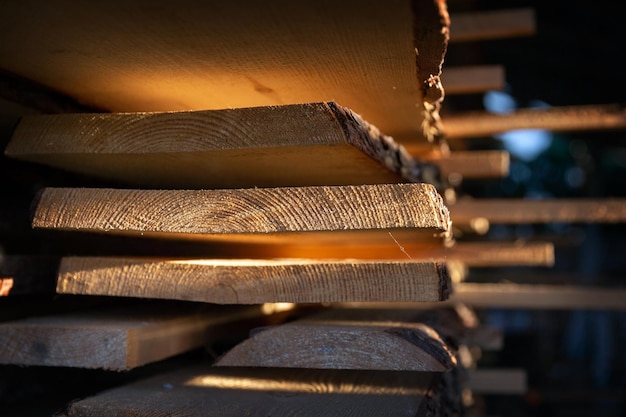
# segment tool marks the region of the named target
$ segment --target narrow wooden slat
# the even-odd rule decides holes
[[[505,74],[504,67],[499,65],[481,65],[477,66],[444,67],[441,78],[445,94],[452,95],[471,94],[482,93],[492,90],[502,90],[505,86]],[[443,125],[446,136],[449,135],[446,119],[443,119]]]
[[[3,3],[0,8],[0,27],[7,28],[0,49],[0,67],[75,98],[82,103],[116,112],[238,108],[334,100],[354,110],[392,136],[413,139],[422,137],[422,86],[442,62],[447,34],[447,15],[443,3],[430,0],[357,1],[305,0],[296,2],[280,0],[267,4],[252,0],[187,2],[183,5],[162,3],[157,6],[147,0],[128,2],[119,0],[78,6],[70,0],[62,0],[54,4],[42,4],[35,8],[25,4]]]
[[[463,42],[480,41],[533,35],[536,30],[535,11],[531,8],[516,8],[511,9],[480,11],[457,13],[451,15],[450,42]]]
[[[309,240],[318,243],[355,239],[354,235],[333,232],[362,232],[362,239],[367,242],[367,231],[372,231],[375,239],[389,240],[388,230],[406,229],[433,242],[433,234],[446,234],[449,230],[448,212],[441,197],[430,184],[384,184],[383,185],[217,190],[142,190],[49,188],[44,190],[39,199],[33,220],[33,227],[66,230],[184,238],[208,238],[245,241],[277,242],[288,241],[304,244]]]
[[[331,102],[323,102],[281,106],[187,112],[43,115],[22,118],[5,152],[7,156],[52,166],[66,170],[143,187],[162,188],[226,188],[313,185],[371,184],[401,182],[422,182],[436,177],[436,167],[419,161],[409,155],[403,147],[348,109]]]
[[[527,389],[527,379],[525,369],[509,368],[486,369],[478,368],[468,370],[468,387],[474,394],[493,394],[520,395],[525,393]]]
[[[508,176],[509,172],[510,158],[510,154],[505,151],[453,151],[447,155],[424,157],[425,160],[430,161],[438,166],[442,175],[449,179],[456,176],[462,178],[499,178]]]
[[[561,285],[501,284],[478,284],[462,283],[455,286],[453,295],[449,298],[454,302],[461,302],[474,307],[516,308],[533,309],[614,309],[621,310],[626,309],[626,290],[619,288],[586,287]]]
[[[626,129],[626,111],[623,105],[613,104],[600,105],[565,106],[542,109],[538,108],[521,109],[507,114],[496,114],[484,112],[471,112],[447,116],[443,120],[446,139],[461,139],[466,138],[488,136],[513,130],[524,129],[543,129],[555,132],[567,132],[618,129]]]
[[[603,199],[574,199],[561,198],[537,200],[527,199],[461,199],[449,206],[453,223],[468,224],[479,218],[484,218],[490,223],[496,224],[509,223],[515,224],[520,223],[617,223],[626,221],[626,199],[611,198]]]
[[[288,368],[343,369],[444,372],[450,370],[457,364],[454,355],[433,329],[420,323],[411,323],[344,321],[308,322],[304,320],[280,325],[256,333],[227,352],[216,362],[216,366],[271,367]]]
[[[104,417],[112,415],[123,417],[148,417],[163,415],[221,417],[266,416],[286,417],[295,415],[308,417],[331,416],[382,416],[407,414],[418,417],[432,415],[437,408],[432,397],[433,386],[440,376],[436,373],[351,371],[316,369],[242,368],[210,367],[205,365],[192,367],[146,379],[129,385],[104,392],[92,397],[71,403],[66,410],[66,417]]]
[[[56,292],[70,294],[99,295],[196,301],[223,304],[252,304],[272,302],[313,303],[341,301],[438,301],[447,299],[450,280],[445,265],[431,262],[389,261],[320,261],[292,259],[288,260],[176,260],[70,257],[62,260]]]
[[[4,342],[0,347],[0,363],[5,364],[91,368],[100,368],[114,370],[127,370],[200,347],[206,342],[207,331],[213,327],[238,320],[260,315],[260,308],[254,307],[209,313],[198,312],[198,309],[178,307],[174,310],[162,309],[151,311],[145,308],[112,309],[107,311],[86,311],[67,314],[29,318],[0,324],[0,337]]]

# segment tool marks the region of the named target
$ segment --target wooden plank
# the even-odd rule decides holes
[[[451,302],[461,302],[473,307],[541,309],[605,309],[622,310],[626,309],[626,290],[619,288],[585,287],[564,285],[500,284],[483,284],[464,283],[455,285],[454,292],[450,298]]]
[[[509,176],[510,154],[505,151],[491,150],[489,151],[453,151],[447,154],[441,155],[432,154],[422,157],[423,160],[430,161],[438,166],[442,176],[450,182],[457,184],[464,178],[499,178]]]
[[[534,8],[515,8],[511,9],[464,12],[451,14],[450,43],[468,42],[517,37],[534,35],[536,30],[536,21]]]
[[[503,66],[499,65],[478,65],[472,66],[445,67],[442,72],[441,81],[446,94],[451,95],[471,94],[482,93],[492,90],[502,90],[505,86],[505,71]],[[446,137],[449,135],[447,119],[443,119],[443,126]]]
[[[227,352],[214,364],[218,366],[233,366],[256,367],[377,370],[443,372],[451,370],[456,364],[455,356],[432,328],[420,323],[344,321],[309,321],[303,320],[279,325],[256,333]]]
[[[436,178],[437,167],[415,159],[400,145],[348,109],[331,102],[279,106],[186,112],[146,113],[41,115],[22,118],[4,152],[7,156],[142,187],[198,189],[314,185],[370,184],[404,182],[428,182]]]
[[[0,323],[0,337],[4,342],[0,347],[0,363],[33,366],[55,366],[89,368],[101,368],[111,370],[126,370],[173,356],[202,346],[207,340],[207,332],[214,327],[261,314],[258,307],[225,311],[201,312],[197,307],[185,308],[180,306],[175,309],[150,309],[144,308],[121,308],[105,310],[82,311],[59,315],[42,316]]]
[[[389,240],[388,231],[403,229],[432,242],[434,234],[445,235],[449,230],[448,212],[441,197],[430,184],[384,184],[378,185],[322,187],[266,188],[223,190],[149,190],[45,188],[39,199],[33,219],[33,226],[37,228],[108,233],[123,233],[138,236],[157,236],[171,238],[200,238],[236,241],[285,242],[301,244],[313,242],[319,244],[356,238],[353,234],[343,232],[357,232],[364,242],[368,242],[368,231],[372,231],[372,240]]]
[[[459,199],[453,204],[449,205],[452,221],[456,224],[468,224],[477,219],[482,218],[491,224],[546,223],[620,223],[626,221],[626,199],[613,198],[599,199],[582,199],[560,198],[558,199]]]
[[[333,303],[330,307],[308,315],[298,321],[303,322],[319,322],[323,323],[344,322],[375,322],[422,323],[434,329],[444,340],[488,350],[499,350],[503,344],[503,333],[501,329],[480,325],[477,317],[473,310],[460,303],[443,303],[440,307],[429,302],[429,308],[409,308],[397,307],[395,302],[389,303]],[[401,302],[401,307],[407,304]]]
[[[512,395],[521,395],[525,393],[527,389],[527,379],[525,370],[516,368],[502,368],[486,369],[478,368],[468,370],[468,388],[475,394],[486,394],[491,395],[495,394]]]
[[[564,106],[560,107],[520,109],[507,114],[496,114],[485,112],[470,112],[459,114],[451,114],[444,119],[444,127],[446,139],[458,139],[489,136],[508,131],[522,129],[543,129],[555,132],[568,132],[602,130],[622,129],[626,128],[626,110],[622,104],[606,104],[600,105]]]
[[[164,2],[155,5],[149,0],[130,2],[118,0],[79,6],[69,0],[62,0],[53,4],[38,4],[36,8],[25,4],[3,3],[0,8],[0,26],[5,28],[0,49],[0,68],[47,86],[89,105],[115,112],[223,109],[334,100],[354,110],[390,136],[412,140],[424,136],[421,127],[425,85],[430,76],[437,76],[447,42],[447,15],[443,2],[428,0],[357,1],[305,0],[301,1],[277,0],[267,4],[252,0],[187,2],[183,5]]]
[[[353,260],[319,261],[298,259],[276,260],[181,260],[80,257],[69,257],[62,260],[57,287],[57,293],[168,299],[205,302],[221,304],[252,304],[272,302],[314,303],[344,301],[439,301],[447,298],[450,279],[445,265],[432,262],[390,261],[359,261]]]
[[[603,287],[564,285],[491,283],[456,283],[453,288],[453,292],[447,301],[435,303],[341,303],[337,306],[355,308],[373,308],[428,309],[461,303],[473,308],[534,309],[545,309],[550,310],[573,309],[620,310],[626,309],[626,290],[620,287],[611,288]]]
[[[114,389],[69,404],[65,413],[66,417],[103,417],[113,415],[121,417],[145,417],[163,415],[220,417],[267,416],[285,417],[295,415],[308,417],[331,416],[382,416],[407,414],[412,416],[443,415],[434,411],[438,408],[432,396],[433,388],[439,378],[438,374],[433,373],[323,370],[314,369],[246,368],[210,367],[201,365],[172,372],[136,382],[124,387]]]

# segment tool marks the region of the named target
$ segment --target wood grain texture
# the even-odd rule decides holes
[[[457,363],[454,355],[433,329],[420,323],[341,321],[298,321],[276,326],[256,333],[227,352],[216,362],[216,366],[272,367],[328,369],[346,369],[443,372],[451,370]]]
[[[613,198],[601,199],[560,199],[544,199],[540,200],[524,199],[460,199],[455,204],[449,205],[452,220],[456,223],[469,223],[478,218],[483,218],[492,224],[546,223],[617,223],[626,221],[626,199]]]
[[[114,415],[121,417],[150,417],[163,415],[221,417],[253,416],[258,417],[271,415],[277,417],[296,416],[316,417],[323,416],[384,416],[408,414],[412,416],[423,417],[427,415],[441,416],[431,395],[439,377],[437,373],[350,371],[306,369],[246,368],[211,367],[200,365],[157,376],[71,403],[66,410],[66,417],[102,417]]]
[[[536,21],[534,9],[530,8],[516,8],[514,9],[492,10],[455,13],[451,15],[450,42],[469,42],[525,36],[530,36],[534,34],[536,30]]]
[[[0,68],[47,86],[89,105],[115,112],[220,109],[334,100],[354,110],[392,136],[413,140],[422,136],[422,80],[437,72],[421,74],[422,65],[418,67],[415,48],[419,47],[419,57],[439,59],[430,66],[440,66],[445,47],[440,38],[445,23],[443,6],[433,0],[351,1],[311,0],[299,1],[279,0],[267,4],[251,0],[168,3],[147,1],[125,2],[121,0],[78,6],[73,1],[61,1],[44,5],[38,2],[4,3],[0,9],[0,26],[5,28],[0,49]],[[414,42],[416,31],[422,35],[419,39],[433,37],[431,42]],[[420,27],[419,22],[429,22],[429,26]]]
[[[37,366],[53,366],[126,370],[176,355],[202,346],[207,341],[207,333],[212,327],[261,313],[259,309],[222,311],[217,314],[200,312],[196,309],[180,308],[175,311],[168,310],[148,311],[130,307],[103,311],[83,311],[60,315],[50,315],[0,323],[0,337],[4,342],[0,347],[0,363],[7,364]]]
[[[439,301],[448,298],[449,278],[445,265],[431,262],[391,261],[379,261],[373,262],[350,260],[339,261],[287,260],[175,260],[75,257],[69,257],[62,260],[57,287],[57,293],[167,299],[207,302],[221,304],[253,304],[271,302],[316,303],[342,301]]]
[[[244,241],[256,237],[263,241],[273,237],[279,240],[283,237],[294,240],[293,232],[307,232],[295,235],[295,240],[306,242],[310,238],[317,242],[326,235],[326,240],[342,239],[341,234],[327,232],[358,231],[384,231],[384,239],[388,240],[387,230],[405,229],[417,232],[422,231],[433,239],[433,234],[446,234],[449,230],[448,212],[441,197],[430,184],[385,184],[359,186],[270,188],[223,190],[146,190],[46,188],[41,195],[33,218],[33,227],[106,233],[127,233],[137,235],[154,235],[166,237],[190,238],[194,237],[240,239]],[[320,235],[308,232],[325,232]]]
[[[497,65],[478,65],[474,66],[444,67],[442,74],[441,80],[446,93],[450,95],[472,94],[481,93],[492,90],[502,90],[505,86],[505,71],[503,66]],[[443,131],[446,137],[449,135],[448,130],[448,126],[445,118],[443,118]]]
[[[525,129],[543,129],[555,132],[566,132],[622,129],[626,128],[626,110],[622,104],[601,104],[597,105],[565,106],[544,109],[538,108],[521,109],[505,114],[496,114],[484,112],[469,112],[460,114],[450,115],[444,119],[443,127],[446,139],[461,139],[466,138],[488,136],[512,130]]]
[[[353,112],[332,102],[203,111],[152,113],[40,115],[22,118],[4,152],[7,156],[142,187],[195,189],[313,185],[369,184],[403,182],[436,182],[437,167],[415,159],[400,145]]]

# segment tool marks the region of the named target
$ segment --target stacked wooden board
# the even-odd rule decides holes
[[[64,297],[106,298],[102,307],[8,320],[0,324],[2,338],[9,341],[0,351],[0,362],[6,364],[130,370],[227,339],[233,346],[213,363],[205,361],[69,404],[64,412],[69,416],[181,414],[226,416],[256,413],[320,415],[365,414],[457,415],[468,403],[468,391],[520,392],[524,387],[524,373],[514,369],[509,390],[497,370],[481,375],[474,358],[463,355],[469,347],[493,346],[494,331],[471,320],[451,323],[444,308],[533,306],[503,294],[525,289],[460,283],[469,267],[552,266],[555,254],[552,242],[466,242],[459,230],[480,231],[497,222],[624,221],[624,202],[512,202],[519,212],[504,207],[505,202],[456,201],[455,193],[464,178],[488,178],[508,175],[508,153],[500,151],[466,152],[449,148],[439,113],[445,91],[460,94],[502,87],[502,68],[487,68],[487,79],[497,84],[481,85],[482,68],[468,68],[441,73],[450,22],[443,1],[346,2],[241,2],[179,6],[143,2],[77,7],[67,1],[62,15],[44,4],[33,14],[20,5],[3,5],[5,23],[13,28],[0,52],[3,69],[50,87],[92,107],[85,113],[22,116],[4,152],[8,158],[66,173],[61,184],[34,187],[30,224],[56,247],[5,258],[1,294],[11,295],[37,271],[44,293],[52,288]],[[24,33],[33,25],[65,29],[33,44]],[[624,308],[620,294],[600,295],[585,307]],[[543,215],[529,217],[527,205],[545,205]],[[569,308],[579,294],[574,288],[560,308]],[[232,336],[233,328],[253,331],[247,336]],[[547,295],[534,305],[555,307]],[[530,34],[527,26],[510,31],[509,35]],[[468,32],[450,42],[476,40]],[[55,257],[38,265],[41,253]],[[514,19],[530,20],[527,9]],[[15,54],[15,48],[28,48],[31,53]],[[461,86],[467,80],[477,80],[472,87]]]

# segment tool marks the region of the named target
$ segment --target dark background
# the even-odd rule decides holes
[[[449,13],[469,10],[490,10],[532,6],[536,15],[536,34],[528,37],[451,44],[446,55],[445,66],[496,64],[504,65],[506,72],[507,92],[515,101],[518,108],[532,107],[538,100],[552,106],[624,103],[626,96],[626,75],[623,62],[626,39],[622,8],[620,2],[560,1],[449,1]],[[486,398],[487,415],[518,416],[626,416],[626,314],[622,311],[485,310],[480,312],[485,322],[500,325],[506,330],[505,348],[502,352],[484,356],[480,365],[519,366],[527,368],[529,391],[525,396],[491,396]],[[458,192],[476,197],[551,197],[602,198],[626,196],[626,131],[597,131],[552,135],[549,147],[532,159],[526,160],[512,154],[510,176],[501,180],[464,182]],[[469,281],[512,282],[624,287],[626,264],[625,228],[623,224],[604,224],[588,225],[555,224],[539,226],[526,225],[491,227],[488,239],[536,239],[555,238],[556,265],[552,268],[521,268],[470,272]],[[444,127],[446,114],[485,108],[483,94],[464,96],[446,96],[442,112]],[[505,144],[497,139],[483,138],[462,143],[465,149],[506,149]]]

